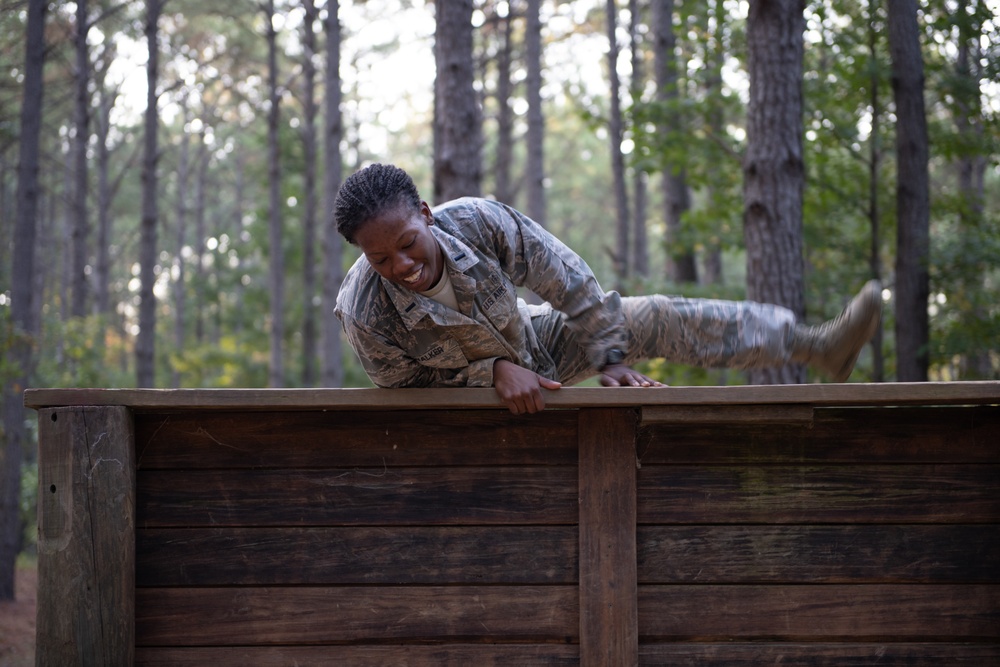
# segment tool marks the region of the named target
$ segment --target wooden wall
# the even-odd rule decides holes
[[[210,394],[35,394],[40,430],[39,664],[236,665],[527,665],[1000,665],[1000,384],[978,382],[964,393],[951,386],[936,398],[886,389],[882,401],[862,402],[837,389],[786,394],[744,391],[704,394],[561,390],[552,410],[517,418],[496,407],[395,403],[400,393],[375,390],[330,409],[261,392],[245,402]],[[657,396],[659,401],[601,404],[594,397]]]

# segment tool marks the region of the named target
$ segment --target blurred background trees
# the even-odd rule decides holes
[[[531,215],[582,254],[608,289],[779,301],[817,322],[833,316],[869,276],[883,279],[887,304],[885,325],[852,380],[1000,378],[1000,222],[998,1],[954,0],[921,6],[901,0],[815,0],[773,3],[661,0],[372,1],[340,4],[332,0],[93,0],[59,3],[0,0],[0,343],[4,351],[3,470],[32,471],[32,416],[18,408],[24,386],[209,387],[368,386],[330,311],[340,277],[358,254],[337,237],[328,211],[342,176],[372,161],[392,161],[411,172],[426,200],[471,193],[497,197]],[[673,385],[813,380],[800,369],[760,377],[651,362],[645,370]],[[23,515],[0,532],[0,575],[22,538]],[[16,514],[21,476],[5,475],[0,515]]]

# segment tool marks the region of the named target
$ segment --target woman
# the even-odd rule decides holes
[[[584,260],[535,222],[506,205],[486,199],[464,198],[430,209],[405,171],[391,165],[374,164],[351,175],[339,190],[334,212],[339,232],[364,253],[346,275],[335,307],[349,340],[372,381],[379,387],[493,386],[503,404],[516,415],[544,409],[543,389],[557,389],[599,373],[604,386],[662,387],[630,365],[652,357],[701,366],[746,368],[780,366],[792,361],[813,365],[839,382],[847,379],[863,346],[874,335],[881,313],[881,290],[876,281],[869,282],[837,319],[815,328],[799,324],[790,309],[770,304],[657,296],[622,297],[616,292],[603,290]],[[547,301],[539,307],[518,299],[515,288],[524,286]]]

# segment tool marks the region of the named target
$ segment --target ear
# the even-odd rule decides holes
[[[428,225],[432,225],[434,221],[433,214],[428,203],[422,200],[420,204],[420,213],[424,218]]]

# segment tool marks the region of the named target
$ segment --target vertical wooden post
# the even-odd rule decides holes
[[[37,667],[80,665],[108,666],[131,665],[134,657],[135,477],[132,416],[126,407],[114,406],[56,408],[39,410],[38,583],[36,643],[36,663]]]
[[[638,664],[636,513],[636,414],[630,409],[601,409],[581,409],[579,422],[580,566],[580,651],[582,667],[631,667]]]

